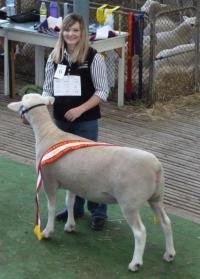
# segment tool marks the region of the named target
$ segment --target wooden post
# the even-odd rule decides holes
[[[142,85],[143,81],[143,38],[144,22],[144,14],[140,14],[139,19],[139,78],[138,76],[139,80],[138,93],[138,98],[140,99],[142,98],[143,84]]]
[[[73,3],[73,10],[74,12],[79,14],[82,15],[85,21],[87,26],[89,26],[89,0],[74,0]]]
[[[134,54],[134,14],[131,12],[129,12],[128,15],[128,41],[127,58],[127,74],[126,91],[126,96],[125,94],[126,99],[130,101],[130,100],[132,97],[132,92],[133,88],[132,83],[132,58]]]
[[[199,1],[195,4],[197,4],[196,9],[197,7],[196,16],[196,34],[195,51],[195,92],[199,92],[200,88],[200,83],[199,78],[200,72],[199,68],[200,58],[200,17],[200,3]]]
[[[11,43],[10,54],[10,67],[11,71],[10,80],[10,94],[11,96],[9,97],[14,98],[16,95],[16,86],[15,67],[16,56],[15,51],[15,44],[13,43]]]

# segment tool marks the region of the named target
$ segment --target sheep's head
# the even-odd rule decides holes
[[[54,97],[46,97],[42,96],[39,94],[34,93],[30,93],[23,96],[21,101],[17,102],[12,102],[8,104],[8,108],[14,111],[19,111],[20,107],[22,107],[22,106],[26,109],[28,109],[33,106],[40,104],[48,105],[52,105],[54,102]]]
[[[196,26],[196,17],[193,17],[183,16],[183,21],[184,19],[183,23],[187,25],[189,25],[193,27]]]
[[[23,96],[22,100],[18,102],[12,102],[8,104],[8,108],[16,112],[19,112],[23,120],[25,120],[24,117],[24,113],[36,106],[43,105],[52,105],[54,102],[55,98],[53,97],[48,96],[46,97],[39,94],[34,93],[30,93]]]
[[[157,1],[151,0],[147,0],[143,6],[141,7],[141,11],[145,12],[146,13],[150,16],[154,16],[156,13],[166,10],[166,8],[169,6],[165,4],[161,4]]]

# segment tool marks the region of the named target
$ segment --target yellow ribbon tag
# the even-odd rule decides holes
[[[38,240],[42,240],[43,238],[43,236],[39,226],[37,224],[34,228],[34,234],[37,236]]]
[[[158,219],[155,215],[153,218],[153,224],[158,224]]]

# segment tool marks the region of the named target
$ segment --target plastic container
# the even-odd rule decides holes
[[[15,0],[6,0],[6,6],[7,16],[12,16],[16,14]]]
[[[49,7],[49,15],[56,18],[58,17],[58,6],[56,2],[57,1],[51,1]]]
[[[114,27],[114,19],[113,14],[107,14],[105,20],[104,25],[106,25],[110,26],[111,29],[115,28]]]
[[[42,2],[40,8],[40,23],[42,23],[47,17],[47,8],[45,2]]]

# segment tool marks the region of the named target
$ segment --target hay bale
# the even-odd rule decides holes
[[[170,67],[166,67],[158,72],[156,76],[155,85],[155,94],[156,100],[161,101],[167,101],[171,99],[177,98],[177,96],[186,96],[191,94],[194,93],[194,71],[192,67],[188,68],[184,67],[172,67],[168,66]]]

